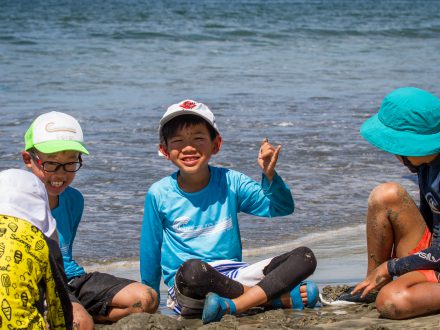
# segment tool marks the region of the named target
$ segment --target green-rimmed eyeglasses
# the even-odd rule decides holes
[[[77,162],[74,162],[62,163],[51,161],[47,161],[43,162],[34,152],[29,152],[29,153],[36,163],[40,166],[41,166],[44,171],[49,172],[57,172],[61,167],[63,168],[65,172],[75,172],[79,170],[82,166],[82,159],[80,154]]]

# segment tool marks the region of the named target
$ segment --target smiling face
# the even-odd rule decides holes
[[[76,172],[66,172],[62,166],[58,168],[56,172],[48,172],[42,169],[41,163],[47,162],[54,162],[63,164],[66,163],[77,162],[79,159],[80,153],[75,151],[65,151],[52,154],[44,154],[37,151],[34,153],[41,161],[40,165],[38,160],[29,153],[31,152],[23,151],[22,156],[25,165],[32,170],[32,171],[44,184],[48,194],[50,204],[52,209],[58,204],[58,197],[71,183],[75,177]]]
[[[220,149],[221,143],[221,137],[218,135],[212,138],[206,123],[199,123],[192,125],[185,125],[176,130],[174,134],[167,138],[166,145],[160,144],[160,150],[167,159],[172,161],[180,170],[180,174],[183,176],[191,175],[200,180],[209,175],[208,163],[212,155],[217,153]]]

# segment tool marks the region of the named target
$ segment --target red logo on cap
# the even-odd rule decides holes
[[[186,109],[192,109],[198,105],[195,102],[191,101],[186,101],[180,104],[180,106],[181,108]]]

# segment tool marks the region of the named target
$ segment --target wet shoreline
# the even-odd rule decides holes
[[[440,327],[440,320],[438,315],[433,315],[406,320],[389,320],[380,318],[373,304],[369,305],[327,306],[302,311],[284,310],[272,310],[252,315],[240,316],[224,316],[220,322],[203,325],[202,320],[193,320],[177,319],[163,314],[137,314],[127,317],[112,325],[97,325],[95,329],[110,330],[163,329],[265,329],[364,329],[372,330],[398,329],[408,328],[413,329],[435,329]]]
[[[226,316],[219,322],[203,325],[202,320],[188,320],[177,316],[165,306],[167,293],[166,287],[161,285],[161,301],[158,313],[152,315],[146,314],[132,315],[112,325],[96,325],[97,329],[119,330],[152,329],[268,329],[365,329],[373,330],[382,329],[422,328],[427,329],[440,328],[440,318],[436,315],[417,318],[409,320],[395,321],[380,318],[374,304],[367,305],[323,306],[319,303],[314,309],[307,309],[303,311],[283,310],[269,310],[255,309],[246,314],[242,314],[238,316]],[[366,248],[363,227],[350,230],[339,236],[331,235],[323,240],[305,243],[313,250],[318,261],[317,269],[310,279],[315,280],[322,293],[330,286],[332,290],[337,290],[339,285],[353,285],[362,279],[366,268]],[[118,269],[99,268],[98,270],[111,272],[116,275],[139,280],[138,263],[132,263],[130,267],[122,267]],[[246,261],[252,263],[267,257],[267,255],[248,256]]]

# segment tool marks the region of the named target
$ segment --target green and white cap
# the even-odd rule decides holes
[[[84,154],[90,154],[84,146],[83,133],[80,125],[74,117],[64,113],[52,111],[41,115],[35,119],[27,131],[24,137],[25,143],[25,151],[35,147],[39,151],[47,154],[70,150],[77,151]]]

